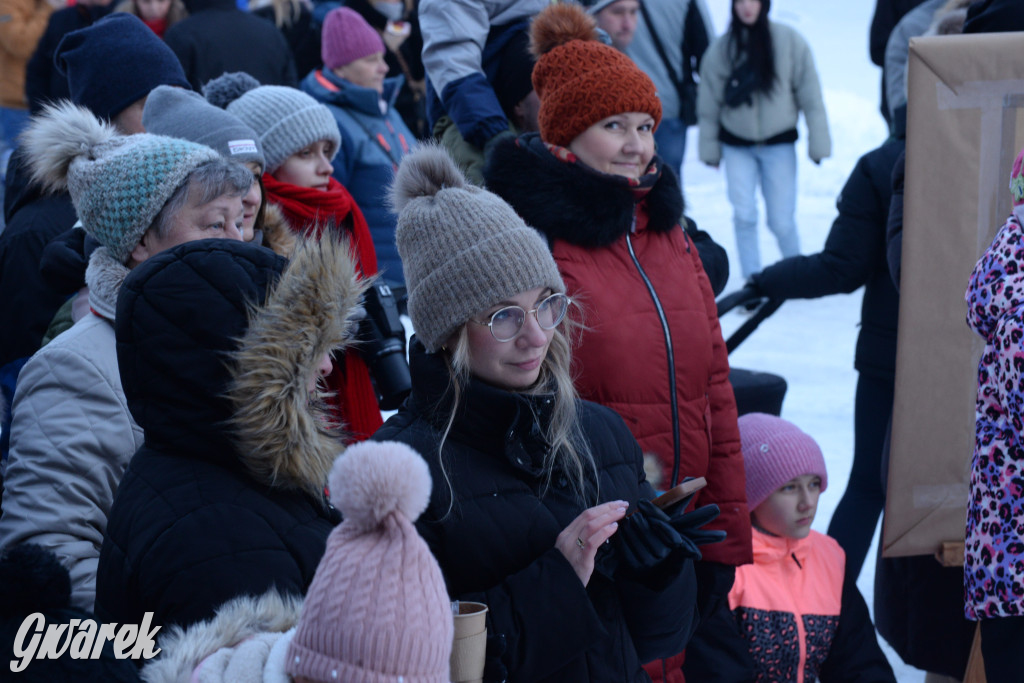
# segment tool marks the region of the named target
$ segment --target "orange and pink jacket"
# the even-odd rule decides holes
[[[771,536],[753,529],[754,564],[738,567],[729,600],[739,634],[746,642],[756,682],[799,683],[847,681],[869,682],[894,681],[892,671],[880,649],[864,601],[855,585],[844,586],[845,554],[836,541],[813,530],[807,538],[798,540]]]

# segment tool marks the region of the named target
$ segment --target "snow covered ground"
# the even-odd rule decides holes
[[[823,448],[829,472],[829,489],[822,495],[814,528],[824,533],[845,488],[853,456],[853,403],[856,374],[852,366],[862,294],[861,290],[851,295],[836,295],[817,300],[789,300],[729,357],[735,366],[770,372],[783,376],[789,384],[782,415],[812,435]],[[806,157],[806,136],[803,127],[799,143],[798,220],[803,254],[821,250],[835,216],[835,199],[860,155],[882,144],[888,132],[878,110],[880,70],[869,61],[868,33],[874,2],[822,2],[818,0],[775,0],[769,17],[795,27],[810,43],[821,77],[833,143],[833,156],[817,167]],[[733,272],[726,292],[742,287],[723,172],[701,165],[696,156],[696,129],[691,129],[682,175],[689,215],[729,251]],[[924,673],[906,665],[881,641],[900,683],[923,682]],[[870,607],[872,603],[875,549],[873,545],[858,584]],[[729,20],[729,3],[725,0],[708,0],[717,33],[724,32]],[[779,258],[778,248],[764,224],[762,205],[761,251],[764,266]],[[727,334],[744,320],[739,313],[730,313],[721,320]]]

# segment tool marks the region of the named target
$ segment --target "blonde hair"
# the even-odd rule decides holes
[[[568,316],[555,330],[537,380],[533,386],[519,393],[537,396],[553,394],[553,409],[543,437],[549,446],[544,457],[544,483],[541,496],[550,488],[552,474],[557,467],[564,472],[578,502],[586,508],[597,502],[598,494],[597,470],[589,442],[580,425],[579,416],[580,401],[571,376],[571,350],[581,324]],[[443,457],[444,445],[458,413],[471,377],[467,322],[457,330],[454,347],[442,352],[449,374],[453,397],[450,415],[438,445],[438,459],[449,493],[448,513],[454,505],[454,493]],[[594,481],[594,489],[588,498],[587,479]]]
[[[275,24],[279,29],[291,26],[300,16],[302,7],[305,3],[301,0],[250,0],[249,5],[250,9],[257,9],[269,5],[273,7]]]

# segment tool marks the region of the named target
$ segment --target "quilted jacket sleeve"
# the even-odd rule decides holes
[[[706,546],[702,550],[703,560],[732,565],[752,563],[751,527],[746,499],[746,481],[738,428],[735,398],[729,379],[728,355],[717,314],[717,308],[711,286],[704,272],[696,249],[691,249],[691,260],[702,290],[713,347],[713,356],[708,387],[711,451],[706,477],[709,485],[697,495],[696,504],[716,503],[722,514],[706,528],[726,530],[727,536],[723,542]]]
[[[802,36],[793,31],[793,39],[797,42],[794,46],[794,74],[793,79],[796,103],[804,115],[808,130],[808,154],[813,161],[818,162],[831,155],[831,142],[825,105],[823,98],[820,81],[810,47]]]
[[[59,339],[36,354],[21,371],[13,407],[11,451],[4,482],[3,513],[0,519],[0,547],[21,542],[37,543],[54,551],[71,572],[73,605],[91,611],[94,602],[96,570],[108,514],[118,484],[130,459],[142,441],[142,432],[130,416],[117,372],[112,328],[105,321],[97,320],[91,322],[98,337],[109,335],[109,358],[93,358],[101,354],[82,353],[89,347],[89,335],[75,335],[76,345],[62,344]]]
[[[700,80],[698,87],[697,111],[699,130],[699,143],[698,150],[700,161],[709,164],[718,164],[721,159],[721,146],[718,138],[720,127],[720,119],[725,89],[730,73],[730,65],[728,57],[727,38],[723,36],[714,41],[705,54],[700,67]]]

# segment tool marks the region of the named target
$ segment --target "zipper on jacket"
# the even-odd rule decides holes
[[[637,209],[634,204],[631,227],[626,236],[626,243],[631,258],[638,272],[642,278],[654,304],[660,320],[666,345],[672,417],[673,447],[673,464],[671,480],[666,489],[674,487],[678,482],[681,454],[680,431],[673,344],[666,316],[663,307],[651,281],[639,261],[632,244],[631,237],[635,230]]]
[[[800,569],[802,570],[802,565],[795,554],[795,552],[791,552],[791,556],[793,560]]]

